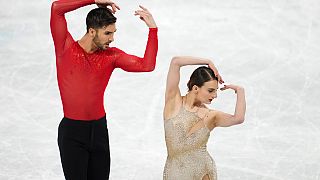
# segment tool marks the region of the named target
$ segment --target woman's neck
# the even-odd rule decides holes
[[[192,109],[196,107],[200,107],[201,106],[201,102],[196,99],[196,95],[194,93],[188,92],[185,96],[185,105],[188,109]]]

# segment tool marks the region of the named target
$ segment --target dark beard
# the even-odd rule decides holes
[[[93,40],[93,43],[99,48],[97,49],[104,50],[105,50],[104,45],[99,42],[98,37],[97,35],[96,35]]]

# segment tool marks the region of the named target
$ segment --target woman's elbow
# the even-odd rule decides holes
[[[182,56],[173,56],[172,59],[172,61],[179,61],[177,60],[182,59]]]
[[[174,56],[171,60],[171,65],[174,65],[179,66],[179,62],[181,58],[182,57],[176,56]]]
[[[245,118],[241,118],[243,119],[239,119],[239,124],[245,123],[244,122]]]
[[[245,118],[243,117],[237,117],[235,118],[236,124],[242,124],[244,122]]]

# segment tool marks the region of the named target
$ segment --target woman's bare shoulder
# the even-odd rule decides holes
[[[176,116],[179,112],[182,106],[183,101],[183,97],[185,96],[179,96],[169,101],[165,104],[164,111],[164,120],[167,120],[172,118]]]

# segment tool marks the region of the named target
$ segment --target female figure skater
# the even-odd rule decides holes
[[[216,127],[226,127],[239,124],[244,121],[246,106],[244,89],[236,85],[226,85],[220,90],[233,89],[237,95],[236,105],[234,114],[229,114],[216,110],[212,110],[206,107],[205,104],[210,104],[213,99],[217,97],[218,83],[224,83],[215,66],[210,60],[200,58],[188,57],[174,57],[171,62],[168,73],[165,96],[164,119],[165,137],[168,155],[164,170],[163,177],[164,180],[217,180],[217,174],[214,160],[212,159],[207,150],[206,145],[211,131]],[[188,83],[188,93],[184,96],[181,95],[179,87],[180,73],[180,68],[187,65],[208,65],[209,67],[203,66],[196,69],[192,74]]]

